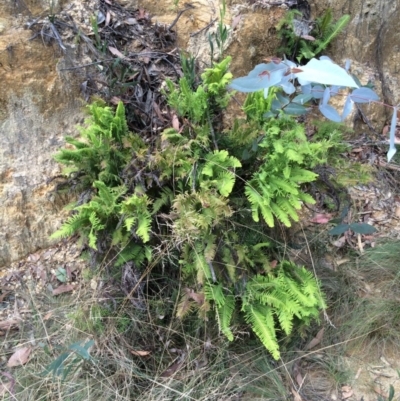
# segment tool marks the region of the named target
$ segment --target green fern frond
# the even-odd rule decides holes
[[[279,205],[273,202],[271,202],[270,206],[272,210],[272,211],[278,220],[282,222],[286,227],[291,227],[291,222],[289,218],[289,216],[284,210],[279,207]]]
[[[294,221],[299,221],[299,217],[295,209],[299,209],[301,207],[296,207],[296,208],[292,205],[288,199],[284,198],[276,198],[276,203],[280,209],[281,210],[285,213]]]
[[[318,47],[316,48],[315,53],[317,55],[326,48],[329,44],[345,27],[349,22],[350,20],[350,15],[344,15],[333,25],[331,25],[331,20],[327,23],[325,25],[326,26],[323,31],[322,30],[323,36],[323,40],[319,41]]]
[[[268,198],[262,196],[259,191],[255,188],[257,185],[257,180],[252,180],[246,184],[245,189],[245,193],[251,205],[252,215],[254,221],[259,222],[259,209],[265,221],[269,227],[274,227],[274,220],[272,212],[269,206],[269,202]]]
[[[78,232],[87,225],[88,221],[88,216],[78,213],[69,217],[62,225],[60,229],[53,233],[50,237],[51,239],[66,238]]]
[[[233,341],[234,337],[230,326],[232,318],[235,308],[235,299],[233,295],[227,295],[225,298],[225,303],[221,306],[216,308],[218,318],[219,326],[220,331],[227,337],[229,341]]]
[[[120,206],[120,213],[124,218],[126,227],[129,232],[135,224],[136,226],[135,231],[138,236],[146,243],[150,240],[150,235],[152,220],[151,214],[148,208],[151,202],[147,195],[141,195],[133,194],[122,202]]]
[[[158,213],[160,209],[164,206],[167,206],[171,204],[174,198],[174,192],[168,187],[163,187],[160,193],[160,197],[153,202],[152,214],[154,214]]]
[[[118,257],[115,263],[115,266],[118,267],[130,261],[134,261],[135,265],[139,266],[145,261],[146,257],[146,251],[144,247],[140,245],[135,243],[131,243],[123,247],[123,249],[118,253]]]
[[[235,178],[234,174],[228,171],[226,171],[219,174],[216,180],[217,191],[218,190],[222,196],[228,197],[231,192],[232,192],[235,182]]]
[[[279,346],[277,341],[274,318],[273,313],[270,307],[266,306],[258,305],[253,305],[249,306],[244,306],[244,315],[246,322],[250,325],[252,329],[259,338],[264,346],[271,354],[276,361],[280,358]]]

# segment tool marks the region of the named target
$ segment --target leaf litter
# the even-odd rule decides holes
[[[87,102],[95,95],[115,104],[122,100],[125,107],[129,127],[132,131],[142,134],[150,144],[163,129],[171,126],[171,116],[162,90],[166,77],[175,81],[182,75],[179,51],[176,46],[176,32],[173,28],[174,24],[168,25],[153,23],[148,12],[142,8],[132,10],[124,7],[118,3],[104,0],[90,1],[85,4],[77,0],[73,0],[68,8],[53,16],[51,20],[47,17],[33,21],[29,26],[35,33],[34,37],[45,39],[44,43],[57,46],[64,55],[64,60],[60,65],[59,72],[68,79],[72,77],[79,82],[82,94]],[[97,21],[92,13],[97,10]]]

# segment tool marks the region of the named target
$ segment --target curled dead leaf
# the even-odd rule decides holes
[[[197,304],[201,305],[204,303],[205,297],[203,293],[197,293],[192,290],[193,289],[185,288],[185,291],[188,296],[188,298],[194,300]]]
[[[320,329],[315,337],[306,345],[305,350],[307,350],[311,349],[320,343],[322,340],[324,332],[324,328],[323,328],[321,329]]]
[[[320,214],[315,214],[313,218],[310,221],[310,222],[320,224],[325,224],[329,222],[332,218],[332,215],[330,214],[322,214],[318,213]]]
[[[74,286],[70,284],[66,284],[68,285],[62,285],[58,287],[55,289],[53,289],[52,294],[54,295],[58,295],[63,293],[70,292],[74,290]]]
[[[7,366],[10,367],[14,367],[26,364],[28,361],[32,350],[31,347],[24,347],[17,349],[8,361]]]

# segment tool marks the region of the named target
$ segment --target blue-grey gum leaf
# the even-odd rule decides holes
[[[393,107],[393,113],[391,122],[390,133],[390,144],[389,149],[387,155],[388,162],[390,162],[397,150],[396,151],[395,140],[395,132],[397,120],[397,107]]]
[[[292,99],[292,102],[297,103],[301,105],[302,105],[310,101],[313,97],[311,94],[302,94],[298,95]]]
[[[279,93],[277,93],[276,96],[277,99],[280,103],[282,107],[286,106],[290,102],[289,98],[286,97]]]
[[[326,88],[325,89],[323,95],[322,105],[327,105],[329,101],[330,97],[330,88],[328,87]]]
[[[320,112],[327,118],[332,121],[337,122],[341,122],[341,117],[337,111],[332,106],[328,105],[320,105],[319,108]]]
[[[353,107],[353,102],[350,97],[351,96],[348,96],[344,105],[342,114],[341,121],[344,121],[351,112]]]
[[[304,85],[300,86],[301,91],[304,95],[311,94],[312,86],[311,84],[306,84],[308,85]]]
[[[315,99],[319,99],[323,98],[324,92],[324,87],[320,85],[316,85],[312,86],[311,92],[313,96]]]
[[[366,87],[361,87],[361,88],[354,89],[350,95],[351,99],[356,103],[368,103],[371,101],[375,101],[379,100],[379,98],[377,94],[371,89]]]
[[[302,115],[307,113],[307,108],[299,104],[295,103],[289,103],[283,110],[284,112],[289,115]]]

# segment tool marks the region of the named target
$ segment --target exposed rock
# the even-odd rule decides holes
[[[57,48],[44,46],[40,40],[29,41],[32,32],[23,28],[24,16],[8,14],[11,9],[1,5],[0,10],[6,21],[6,28],[0,36],[0,66],[1,70],[0,91],[0,222],[0,266],[18,259],[39,248],[50,246],[49,236],[54,230],[57,222],[61,217],[60,211],[64,203],[50,193],[54,185],[47,183],[49,179],[59,173],[59,167],[52,159],[52,155],[62,146],[64,135],[73,133],[75,124],[82,118],[82,103],[79,98],[78,83],[63,78],[57,67],[62,57]]]

